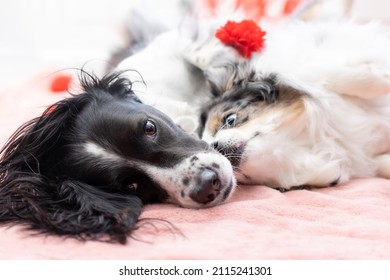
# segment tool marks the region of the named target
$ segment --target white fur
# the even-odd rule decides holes
[[[132,88],[137,95],[145,103],[155,107],[168,115],[189,133],[196,134],[198,126],[198,112],[201,105],[211,97],[207,85],[203,71],[199,64],[210,65],[210,62],[192,61],[195,56],[191,55],[192,50],[210,40],[210,32],[214,32],[214,28],[222,25],[229,19],[241,20],[244,16],[242,11],[234,11],[235,1],[227,1],[218,8],[218,18],[211,18],[198,21],[195,17],[205,17],[208,13],[204,14],[203,3],[192,1],[169,0],[167,3],[169,7],[176,7],[171,9],[168,18],[159,11],[150,12],[145,3],[133,10],[128,24],[130,35],[136,40],[145,40],[143,50],[138,45],[131,48],[136,48],[135,53],[119,63],[115,70],[137,70],[127,74],[134,83]],[[223,52],[232,56],[232,61],[239,58],[234,52]],[[216,49],[226,47],[217,43]],[[154,5],[153,1],[147,1],[146,4]],[[209,56],[203,56],[206,60]]]
[[[194,190],[195,181],[190,180],[190,186],[184,186],[181,180],[183,177],[194,178],[193,174],[197,174],[202,168],[202,166],[210,166],[215,162],[220,167],[213,170],[217,172],[219,178],[222,180],[220,184],[225,186],[229,185],[236,186],[236,181],[234,177],[232,167],[228,160],[224,157],[215,153],[199,153],[195,155],[198,159],[193,166],[189,157],[173,168],[167,169],[158,168],[154,166],[144,166],[145,169],[155,181],[166,188],[165,190],[168,192],[172,202],[188,208],[203,208],[205,205],[201,205],[190,198],[190,192]],[[219,204],[230,196],[234,191],[234,187],[227,197],[223,199],[221,195],[207,205],[207,207],[212,207]],[[226,179],[232,180],[231,182],[225,181]],[[180,195],[182,191],[184,195]]]
[[[197,153],[190,157],[185,158],[182,162],[170,168],[164,168],[155,166],[144,161],[131,159],[126,159],[128,165],[141,169],[165,190],[169,196],[169,202],[174,203],[189,208],[203,208],[206,206],[197,202],[190,198],[190,194],[197,187],[197,183],[198,174],[208,167],[212,167],[221,181],[220,184],[223,186],[231,186],[229,193],[227,197],[223,197],[223,194],[217,196],[212,202],[208,203],[206,207],[212,207],[220,204],[228,198],[234,191],[236,185],[236,181],[233,175],[232,166],[226,158],[211,150],[210,151]],[[124,158],[108,150],[93,142],[84,143],[85,151],[91,156],[99,160],[103,160],[111,164],[115,164],[124,160]],[[183,184],[182,179],[187,178],[189,184]],[[221,190],[222,194],[226,189]],[[196,160],[191,159],[196,158]],[[131,187],[136,187],[136,185]]]
[[[258,71],[274,72],[295,77],[301,84],[310,85],[327,89],[338,94],[343,94],[355,96],[365,99],[388,93],[390,88],[390,58],[388,51],[390,43],[389,32],[377,22],[373,22],[366,24],[358,24],[350,22],[307,23],[295,22],[268,30],[265,52],[253,55],[252,64]]]
[[[287,189],[293,186],[305,185],[326,186],[336,181],[343,182],[354,177],[379,176],[390,177],[389,157],[390,101],[386,94],[390,92],[390,44],[389,33],[377,23],[359,24],[348,22],[317,23],[287,22],[286,25],[267,25],[266,49],[262,52],[254,55],[248,62],[257,74],[276,73],[280,82],[307,93],[304,103],[304,115],[282,131],[276,130],[278,119],[285,113],[277,110],[264,121],[245,129],[236,128],[221,130],[215,135],[205,130],[203,139],[208,142],[221,141],[247,144],[242,163],[236,173],[238,180],[244,183],[262,183]],[[119,65],[118,69],[138,69],[146,84],[134,83],[134,89],[143,101],[160,109],[178,122],[185,121],[184,128],[193,133],[198,125],[197,119],[198,107],[210,98],[205,78],[212,82],[225,84],[231,82],[231,66],[244,61],[233,48],[225,46],[214,37],[215,30],[225,22],[213,19],[197,23],[196,37],[190,30],[183,28],[161,33],[143,50],[125,60]],[[256,131],[261,131],[261,136],[252,137]],[[195,68],[200,69],[205,75],[199,75]]]
[[[239,127],[219,130],[214,136],[206,130],[204,139],[209,142],[218,141],[226,143],[246,143],[247,147],[243,155],[243,160],[236,173],[238,180],[244,183],[262,183],[287,189],[294,186],[306,185],[327,186],[336,181],[343,182],[354,177],[381,176],[389,177],[390,163],[388,155],[390,144],[390,97],[386,94],[390,92],[390,40],[387,32],[378,23],[373,23],[361,25],[349,22],[312,24],[297,23],[269,30],[265,50],[261,53],[254,55],[250,61],[251,66],[259,74],[276,73],[280,82],[308,93],[303,102],[305,110],[303,116],[282,130],[272,129],[272,121],[284,112],[274,111],[267,121],[243,128]],[[206,53],[210,56],[207,60],[212,61],[213,52],[211,44],[205,44],[201,56]],[[214,64],[212,63],[203,69],[211,75],[221,76],[221,71],[213,71]],[[250,136],[259,131],[262,136],[254,137]]]

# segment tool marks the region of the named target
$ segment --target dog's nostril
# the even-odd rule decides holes
[[[209,201],[213,201],[214,200],[216,195],[213,193],[212,193],[208,195],[208,199]]]
[[[220,181],[218,177],[217,173],[209,169],[205,169],[200,173],[198,181],[198,186],[195,190],[191,192],[190,197],[195,201],[204,204],[208,203],[212,201],[216,198],[220,191]]]
[[[218,141],[214,141],[216,142],[213,142],[209,145],[216,150],[218,150],[219,145]]]

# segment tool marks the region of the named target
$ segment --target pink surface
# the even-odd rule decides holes
[[[0,259],[390,259],[390,181],[377,178],[354,180],[342,186],[311,191],[307,190],[300,190],[283,193],[263,186],[240,186],[230,201],[218,207],[200,210],[185,209],[170,205],[152,205],[145,207],[142,217],[163,219],[173,224],[177,230],[167,227],[165,223],[153,222],[138,229],[135,236],[143,241],[130,239],[127,245],[108,244],[99,242],[83,242],[51,236],[32,236],[17,226],[9,228],[0,226]],[[7,137],[22,123],[42,111],[45,106],[64,96],[51,94],[47,89],[48,78],[44,79],[39,78],[39,82],[30,82],[20,88],[0,92],[0,143],[3,144]]]

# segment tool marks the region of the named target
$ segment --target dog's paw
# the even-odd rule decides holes
[[[390,69],[384,67],[374,62],[366,62],[357,67],[357,71],[360,71],[359,76],[361,82],[360,85],[362,86],[358,92],[360,93],[359,97],[364,98],[369,98],[378,96],[390,93]]]
[[[219,68],[223,67],[227,64],[231,64],[243,60],[237,51],[233,48],[225,45],[218,40],[214,37],[208,37],[207,39],[195,41],[188,45],[183,51],[183,56],[186,61],[196,67],[204,71],[206,71],[212,68]]]
[[[328,88],[337,93],[353,96],[363,99],[370,99],[390,93],[390,69],[374,61],[368,61],[370,60],[355,64],[352,64],[340,69],[342,71],[337,71],[337,75],[335,74],[328,82]]]
[[[186,61],[194,66],[195,66],[202,70],[206,70],[212,63],[216,55],[215,53],[219,51],[218,41],[213,38],[209,38],[202,40],[198,39],[190,43],[183,51],[183,56]]]
[[[377,175],[384,178],[389,179],[390,179],[390,154],[384,154],[377,157],[376,156],[377,171]]]

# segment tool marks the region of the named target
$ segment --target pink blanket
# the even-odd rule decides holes
[[[156,218],[171,222],[171,226],[164,222],[152,221],[143,225],[136,233],[136,239],[130,239],[127,245],[108,244],[99,242],[84,242],[52,236],[34,236],[18,227],[0,227],[0,259],[390,259],[390,180],[376,178],[354,180],[342,186],[315,190],[300,190],[283,193],[263,186],[240,186],[230,201],[218,207],[200,210],[185,209],[165,204],[150,205],[144,208],[142,218]],[[38,82],[30,82],[20,88],[0,92],[0,141],[1,145],[20,124],[41,112],[45,106],[65,96],[51,94],[47,89],[47,78]]]

